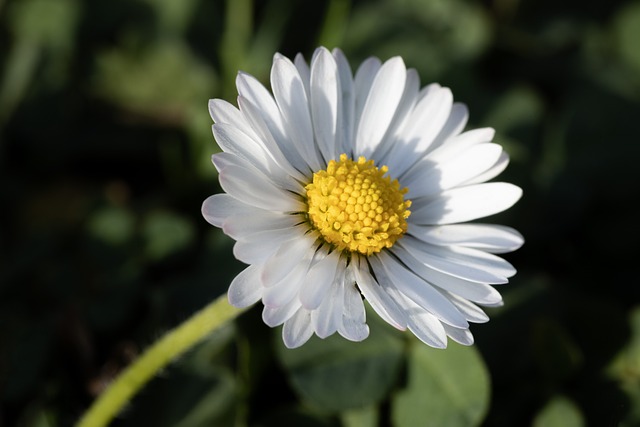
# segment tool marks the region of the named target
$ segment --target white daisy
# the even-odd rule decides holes
[[[506,283],[516,271],[508,262],[493,254],[513,251],[522,245],[523,237],[514,229],[493,224],[459,224],[497,213],[510,207],[521,197],[521,189],[505,182],[484,183],[504,171],[509,159],[500,146],[493,143],[494,129],[486,128],[463,132],[469,114],[464,104],[454,103],[450,90],[435,83],[421,89],[417,71],[406,68],[401,58],[395,57],[383,63],[375,57],[364,61],[354,76],[342,51],[318,48],[309,66],[300,54],[292,61],[276,53],[271,71],[272,94],[252,76],[240,72],[237,79],[239,109],[219,98],[209,101],[215,139],[223,152],[212,156],[224,194],[216,194],[204,201],[202,211],[205,218],[235,240],[234,255],[249,266],[232,281],[227,295],[232,306],[245,307],[262,300],[264,322],[271,327],[283,324],[283,343],[291,348],[304,344],[314,333],[323,339],[337,332],[348,340],[361,341],[368,336],[363,299],[386,321],[400,330],[410,329],[422,342],[434,347],[447,347],[447,337],[467,346],[473,343],[468,322],[484,322],[489,319],[479,306],[500,306],[502,296],[490,285]]]

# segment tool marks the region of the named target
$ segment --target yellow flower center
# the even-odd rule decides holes
[[[384,176],[388,170],[387,166],[375,167],[373,160],[368,160],[364,157],[359,157],[357,161],[351,160],[346,154],[342,154],[339,161],[331,160],[326,169],[314,173],[312,182],[305,187],[308,207],[308,216],[314,228],[320,232],[326,242],[343,251],[358,252],[367,256],[379,252],[384,248],[390,248],[407,230],[407,219],[410,213],[411,200],[403,200],[408,188],[401,188],[398,181]]]

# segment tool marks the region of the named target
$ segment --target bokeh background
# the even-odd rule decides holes
[[[199,206],[208,195],[221,191],[209,156],[217,150],[211,132],[206,100],[219,96],[235,103],[236,70],[245,70],[267,84],[273,52],[310,56],[316,46],[341,47],[355,68],[367,56],[403,56],[406,64],[417,69],[424,85],[434,80],[452,88],[455,99],[470,106],[470,127],[491,126],[513,161],[500,178],[523,187],[524,198],[511,210],[486,221],[515,226],[527,238],[524,248],[505,257],[520,270],[508,285],[500,286],[506,306],[489,310],[491,322],[471,327],[478,344],[471,349],[452,344],[447,351],[433,350],[369,317],[373,336],[360,345],[337,338],[314,340],[298,351],[284,351],[278,331],[263,326],[257,306],[168,368],[137,396],[113,426],[474,426],[640,426],[640,309],[638,204],[640,189],[640,2],[558,0],[340,0],[299,2],[292,0],[0,0],[0,426],[47,427],[72,425],[103,387],[147,345],[223,292],[242,266],[231,254],[232,241],[202,219]]]

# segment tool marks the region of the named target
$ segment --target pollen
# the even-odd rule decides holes
[[[351,159],[345,154],[341,154],[339,161],[331,160],[326,169],[314,173],[312,182],[306,185],[307,212],[310,223],[321,235],[326,242],[342,251],[357,252],[367,256],[381,251],[384,248],[390,248],[407,230],[407,219],[410,214],[411,201],[403,198],[409,189],[400,187],[399,181],[384,175],[388,172],[387,166],[377,167],[373,161],[361,156],[356,160]]]

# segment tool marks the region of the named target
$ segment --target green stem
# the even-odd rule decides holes
[[[226,294],[219,297],[176,328],[170,331],[148,349],[119,376],[97,399],[79,421],[75,427],[99,427],[106,426],[121,410],[135,393],[141,389],[153,376],[172,361],[208,335],[244,311],[228,304]]]

